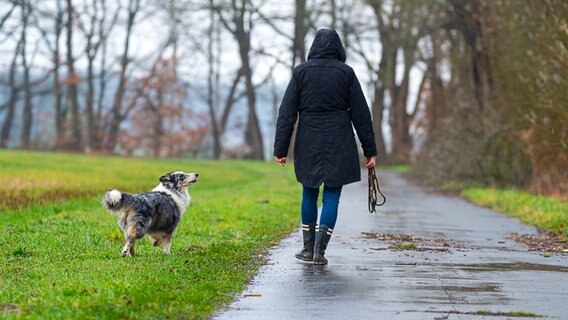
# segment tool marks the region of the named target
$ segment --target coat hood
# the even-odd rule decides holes
[[[343,46],[340,38],[338,34],[335,30],[331,29],[319,29],[314,39],[308,55],[308,60],[313,59],[335,59],[345,63],[346,57],[345,50]]]

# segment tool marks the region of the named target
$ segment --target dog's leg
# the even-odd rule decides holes
[[[159,240],[153,235],[148,235],[148,237],[152,243],[152,244],[154,247],[158,245],[159,244]]]
[[[130,246],[129,254],[132,256],[136,255],[135,254],[135,242],[133,242],[131,248]]]
[[[170,247],[171,249],[171,235],[167,235],[162,238],[162,241],[164,253],[168,255],[171,254]]]
[[[125,257],[132,252],[133,252],[133,248],[135,239],[133,238],[128,237],[125,245],[120,256]]]
[[[126,243],[122,251],[122,257],[124,257],[130,254],[130,255],[134,255],[134,249],[135,239],[140,238],[139,234],[140,234],[139,230],[137,230],[136,226],[131,225],[127,227],[126,238]]]

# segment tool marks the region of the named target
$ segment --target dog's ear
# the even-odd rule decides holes
[[[163,183],[164,184],[170,183],[172,182],[170,173],[169,173],[167,174],[166,174],[160,177],[159,181]]]

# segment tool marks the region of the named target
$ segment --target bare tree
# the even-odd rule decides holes
[[[223,151],[223,136],[226,131],[229,117],[236,102],[246,94],[238,89],[244,74],[241,66],[236,70],[233,77],[230,82],[230,86],[228,92],[222,102],[221,95],[220,73],[222,65],[221,57],[222,51],[222,43],[220,23],[217,17],[217,9],[213,0],[209,0],[209,4],[206,8],[209,12],[209,26],[207,30],[208,39],[206,48],[202,50],[208,62],[208,71],[207,94],[205,98],[208,106],[209,116],[211,127],[210,129],[213,140],[213,157],[217,159],[221,158]]]
[[[67,77],[66,81],[67,87],[67,100],[68,108],[71,114],[70,129],[71,127],[70,146],[71,150],[79,151],[82,145],[81,132],[81,127],[80,109],[78,99],[78,84],[82,81],[75,69],[75,57],[73,51],[74,46],[73,35],[75,20],[75,10],[72,0],[67,0],[66,15],[67,15],[66,26],[66,53]]]
[[[213,141],[213,157],[216,159],[220,159],[222,146],[221,145],[221,131],[218,122],[216,112],[216,107],[218,103],[218,97],[215,93],[219,91],[218,81],[215,80],[219,78],[218,65],[215,57],[214,44],[215,40],[218,39],[218,29],[216,21],[215,13],[212,9],[214,5],[213,0],[210,0],[210,24],[208,30],[207,57],[209,66],[208,75],[208,86],[207,101],[211,123],[211,129]]]
[[[102,15],[99,21],[98,34],[98,45],[100,49],[100,59],[98,73],[98,94],[94,125],[96,133],[96,137],[93,142],[93,147],[95,150],[99,150],[103,147],[102,142],[104,134],[103,131],[104,130],[103,111],[105,103],[105,95],[107,91],[107,73],[108,39],[117,23],[119,13],[122,9],[119,1],[114,13],[111,17],[110,22],[108,19],[108,11],[112,9],[107,4],[106,0],[100,0],[100,3]]]
[[[61,48],[60,41],[62,32],[65,26],[63,22],[65,12],[62,5],[62,0],[56,0],[55,5],[55,12],[51,9],[43,11],[40,9],[34,11],[38,14],[35,19],[39,21],[36,26],[42,37],[43,42],[47,48],[51,56],[53,80],[52,83],[52,93],[54,101],[55,146],[56,149],[62,149],[65,144],[65,128],[67,112],[67,107],[63,102],[63,88],[60,75],[61,63]],[[48,27],[42,26],[39,22],[41,20],[48,20],[53,18],[53,24]]]
[[[126,73],[128,66],[130,63],[129,57],[130,51],[130,42],[136,17],[140,9],[140,0],[129,0],[127,9],[128,15],[126,26],[126,34],[124,40],[124,46],[122,55],[120,61],[120,70],[118,86],[117,86],[114,98],[109,132],[106,147],[107,151],[112,152],[117,144],[119,128],[125,117],[122,108],[122,104],[126,86],[127,79],[126,78]]]
[[[87,136],[86,145],[87,149],[94,149],[98,143],[97,131],[94,110],[94,62],[100,46],[100,39],[95,40],[94,38],[97,33],[96,30],[99,18],[98,0],[93,0],[90,6],[85,6],[87,15],[88,25],[84,26],[81,22],[80,26],[84,33],[86,41],[86,45],[84,50],[87,58],[87,77],[86,75],[87,88],[85,106],[87,125]]]
[[[79,26],[85,38],[85,45],[84,52],[87,59],[87,71],[86,78],[87,88],[85,100],[85,108],[87,124],[87,134],[86,147],[90,150],[96,150],[100,149],[100,143],[101,133],[100,133],[102,106],[106,79],[104,79],[106,70],[106,66],[102,67],[99,75],[102,79],[99,83],[99,110],[96,110],[95,101],[95,85],[96,80],[95,67],[96,60],[101,47],[106,46],[107,38],[114,27],[117,21],[119,10],[115,11],[108,22],[108,8],[105,0],[91,0],[90,5],[86,4],[83,14],[86,21],[79,20]]]
[[[392,149],[389,157],[392,162],[406,162],[411,149],[410,126],[412,114],[407,113],[407,107],[409,90],[410,72],[416,62],[418,43],[424,37],[425,27],[431,21],[428,17],[429,13],[427,4],[420,1],[395,1],[387,3],[381,0],[365,0],[372,9],[376,20],[376,29],[381,42],[381,60],[375,74],[375,95],[373,103],[373,116],[375,120],[375,128],[377,136],[381,136],[380,124],[385,106],[386,93],[390,102],[388,106],[390,127],[392,136]],[[384,147],[384,143],[378,138],[377,144],[379,149]],[[396,82],[398,73],[403,75],[400,82]],[[402,63],[397,59],[402,56]]]
[[[254,21],[253,16],[254,8],[250,5],[248,0],[232,0],[228,6],[220,5],[215,6],[220,20],[227,31],[229,31],[237,42],[239,49],[239,54],[241,61],[241,69],[245,79],[245,84],[248,107],[248,115],[245,133],[245,140],[251,149],[250,158],[255,159],[264,159],[264,150],[261,132],[256,109],[256,98],[255,87],[252,81],[252,74],[253,72],[250,60],[251,46],[251,35]],[[228,14],[228,18],[224,17]]]

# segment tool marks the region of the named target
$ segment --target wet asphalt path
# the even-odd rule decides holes
[[[268,262],[242,294],[222,312],[215,315],[215,319],[351,319],[515,319],[510,316],[464,314],[481,311],[504,312],[522,311],[542,315],[552,319],[568,319],[568,256],[554,255],[548,258],[506,238],[512,233],[533,234],[537,230],[503,214],[470,204],[458,198],[429,193],[418,187],[411,185],[398,175],[390,172],[379,172],[380,184],[388,198],[388,204],[379,209],[379,215],[370,215],[367,210],[366,173],[362,175],[364,182],[345,186],[340,205],[340,215],[326,254],[330,265],[320,267],[298,261],[293,256],[300,247],[301,239],[300,231],[296,232],[271,251]],[[390,241],[364,237],[363,232],[413,235],[422,239],[412,241],[423,251],[408,250],[400,251],[388,249]]]

